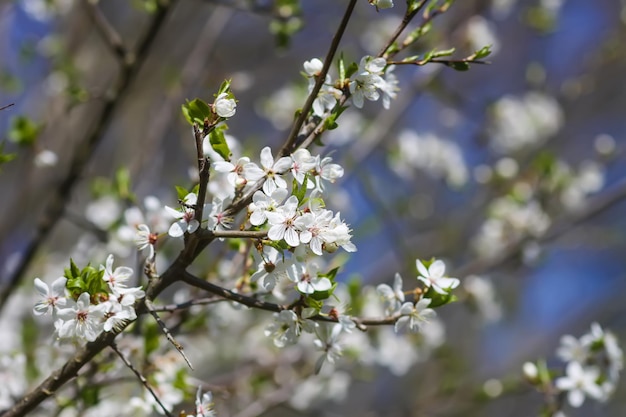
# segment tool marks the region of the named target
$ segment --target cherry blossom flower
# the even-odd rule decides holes
[[[286,277],[287,275],[286,271],[290,263],[285,261],[281,253],[273,247],[267,246],[264,249],[264,260],[260,262],[257,268],[257,271],[251,275],[250,280],[253,282],[258,282],[267,291],[272,291],[276,285],[277,281],[282,277]]]
[[[148,248],[148,259],[153,259],[155,254],[155,245],[159,236],[155,233],[152,233],[149,227],[145,224],[141,224],[137,226],[137,230],[134,241],[140,252],[141,251]]]
[[[447,294],[449,290],[457,287],[461,282],[456,278],[444,277],[445,271],[445,266],[444,262],[440,260],[435,260],[428,269],[420,260],[416,260],[416,263],[419,273],[418,279],[424,283],[428,288],[432,287],[437,292],[441,294]]]
[[[253,195],[252,202],[249,206],[249,211],[251,212],[250,219],[250,223],[255,226],[259,226],[266,222],[267,218],[266,213],[275,211],[284,201],[288,194],[288,189],[278,188],[269,196],[260,190],[256,191]]]
[[[103,278],[108,284],[111,290],[119,289],[123,289],[128,288],[126,284],[133,275],[133,269],[124,266],[118,267],[114,270],[113,269],[114,256],[111,253],[107,258],[106,262],[106,266],[100,268],[105,270]]]
[[[212,204],[206,206],[206,210],[210,210],[208,217],[208,229],[217,231],[221,231],[225,230],[230,229],[233,218],[225,214],[224,207],[229,207],[230,199],[223,200],[217,197],[216,196],[213,200]]]
[[[330,332],[326,331],[327,335],[323,336],[318,335],[318,339],[314,340],[314,344],[317,349],[322,351],[326,354],[320,360],[325,360],[332,364],[338,359],[340,358],[343,352],[343,347],[338,343],[338,339],[343,329],[341,324],[334,324]],[[321,368],[321,361],[320,361],[316,369]],[[324,328],[327,329],[328,325]]]
[[[264,173],[267,178],[263,186],[263,190],[266,195],[271,195],[276,188],[287,188],[287,183],[280,175],[292,168],[292,159],[289,157],[281,157],[275,163],[270,147],[264,147],[261,152],[261,163]],[[252,167],[248,167],[248,163],[246,167],[254,172]]]
[[[104,312],[102,306],[90,304],[90,298],[89,293],[84,292],[79,296],[78,300],[69,307],[58,310],[57,317],[59,318],[54,324],[60,338],[75,338],[84,339],[91,343],[96,339],[103,329],[102,319],[104,316]]]
[[[275,346],[281,348],[296,342],[303,329],[302,324],[293,310],[284,310],[279,313],[274,313],[274,321],[268,325],[264,332],[267,337],[272,337]],[[307,323],[305,326],[310,331],[316,324]],[[311,322],[306,320],[303,322]]]
[[[234,99],[230,98],[228,93],[221,93],[215,100],[213,106],[215,113],[220,117],[225,118],[229,118],[235,115],[236,111],[236,102]]]
[[[291,170],[293,176],[299,184],[302,184],[307,173],[316,167],[316,158],[312,156],[308,150],[304,148],[300,148],[294,152],[291,156],[293,162]],[[312,185],[308,188],[313,188],[313,183]]]
[[[65,293],[65,286],[68,279],[64,277],[59,277],[49,286],[37,277],[34,281],[36,290],[41,295],[42,299],[36,303],[33,309],[33,313],[36,315],[40,315],[47,314],[51,312],[54,314],[57,308],[60,307],[65,306],[66,302]]]
[[[407,302],[402,305],[400,309],[400,313],[402,316],[396,321],[395,328],[396,332],[406,327],[413,332],[419,331],[425,323],[436,317],[435,311],[427,307],[431,304],[431,299],[426,298],[422,298],[415,305],[411,302]]]
[[[287,271],[288,276],[291,281],[295,282],[298,290],[299,291],[304,294],[312,294],[317,291],[326,291],[332,288],[332,283],[327,277],[319,277],[317,273],[320,267],[316,263],[310,262],[308,264],[296,263],[291,264]]]
[[[196,205],[197,199],[197,195],[194,193],[189,193],[183,200],[184,205],[181,212],[168,206],[165,206],[165,210],[173,217],[179,220],[172,224],[169,229],[168,234],[173,237],[182,237],[186,233],[194,233],[200,225],[199,221],[195,219],[195,211],[192,207]]]
[[[584,367],[578,362],[572,361],[567,365],[566,372],[566,376],[558,378],[555,382],[556,387],[562,391],[567,391],[567,396],[569,404],[573,407],[577,408],[581,406],[587,396],[597,399],[602,399],[604,394],[601,388],[596,382],[599,376],[599,370],[594,367]]]
[[[276,211],[266,212],[266,215],[271,226],[268,232],[268,238],[275,241],[285,240],[287,244],[293,247],[297,247],[300,243],[300,239],[296,225],[295,220],[297,216],[298,198],[292,195],[287,200],[284,205],[277,208]]]
[[[125,322],[135,320],[137,317],[136,313],[132,305],[123,305],[115,298],[111,298],[110,300],[100,304],[104,317],[103,330],[107,332],[121,327]]]
[[[199,385],[196,395],[196,399],[195,403],[196,407],[196,417],[214,417],[216,414],[213,408],[214,404],[212,394],[210,391],[203,394],[200,386]]]
[[[213,166],[216,171],[222,173],[226,173],[228,182],[235,188],[241,187],[246,185],[249,180],[246,176],[245,166],[250,163],[250,159],[247,157],[241,157],[234,163],[227,161],[217,161],[213,163]],[[260,176],[255,178],[260,179]]]
[[[405,296],[402,290],[403,284],[403,280],[399,273],[396,273],[394,279],[393,290],[389,285],[385,284],[381,284],[377,286],[376,290],[383,300],[387,313],[387,314],[391,315],[398,311],[404,302],[405,300]]]

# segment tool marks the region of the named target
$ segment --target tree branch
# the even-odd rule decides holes
[[[95,149],[102,139],[113,118],[114,113],[128,92],[130,87],[156,38],[159,30],[162,26],[171,7],[169,1],[166,5],[159,7],[155,13],[148,29],[140,41],[134,59],[125,62],[120,75],[113,89],[113,93],[105,98],[105,103],[98,119],[86,136],[86,140],[80,144],[70,163],[70,167],[62,181],[54,191],[50,202],[37,222],[37,227],[33,237],[28,242],[17,264],[8,276],[0,280],[4,284],[0,289],[0,310],[4,307],[9,296],[18,285],[25,271],[38,250],[63,214],[72,191],[78,181],[85,166],[90,159]]]

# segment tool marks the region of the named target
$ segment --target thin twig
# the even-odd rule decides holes
[[[168,417],[174,417],[169,411],[162,403],[157,395],[149,384],[147,380],[130,362],[117,347],[116,343],[113,342],[110,347],[121,359],[126,366],[133,372],[140,381],[153,397],[157,403]]]
[[[4,110],[13,106],[14,106],[14,103],[10,103],[10,104],[0,107],[0,111],[3,110]]]
[[[224,298],[252,308],[273,312],[280,312],[289,308],[283,305],[262,301],[256,298],[240,294],[199,278],[184,270],[182,280],[191,286],[199,288]],[[378,318],[362,318],[350,317],[361,330],[365,330],[367,326],[373,326],[393,324],[402,316],[396,315],[393,316]],[[338,322],[338,318],[320,315],[310,317],[310,319],[315,321],[332,322]]]
[[[425,60],[403,61],[388,61],[387,64],[390,65],[411,65],[422,66],[426,65],[430,63],[434,63],[441,64],[447,66],[452,67],[456,64],[463,64],[461,63],[470,64],[490,65],[490,61],[486,61],[467,59],[468,58],[454,60],[452,59],[447,60],[443,59],[433,58],[435,59]]]
[[[387,57],[386,53],[389,48],[398,38],[412,20],[419,12],[424,6],[427,0],[422,0],[420,4],[411,12],[407,9],[401,23],[399,25],[391,37],[388,41],[381,49],[377,56],[382,57]]]
[[[153,317],[160,327],[167,339],[176,349],[181,355],[189,367],[190,369],[194,369],[184,351],[183,347],[176,341],[171,333],[165,324],[160,318],[156,312],[152,303],[150,299],[145,299],[145,305],[147,310]]]

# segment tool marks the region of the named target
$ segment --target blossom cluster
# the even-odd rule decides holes
[[[433,304],[433,299],[442,296],[448,296],[451,290],[457,287],[461,283],[458,279],[445,276],[445,265],[443,261],[439,260],[435,260],[427,267],[421,260],[416,260],[416,264],[419,274],[417,278],[428,290],[423,297],[421,297],[415,302],[405,302],[405,294],[403,290],[403,280],[399,273],[395,274],[393,288],[386,284],[381,284],[377,287],[377,291],[384,303],[387,315],[391,316],[398,315],[399,317],[395,324],[395,328],[396,332],[406,327],[409,331],[416,332],[420,330],[424,324],[435,317],[435,311],[429,307]],[[438,306],[443,303],[437,302]]]
[[[384,109],[389,109],[391,100],[397,96],[398,86],[398,80],[393,73],[394,65],[388,66],[385,58],[366,55],[361,59],[356,71],[347,81],[354,106],[362,108],[365,100],[378,101],[382,95],[382,101]],[[323,117],[327,111],[332,111],[343,93],[339,87],[343,84],[344,80],[333,81],[329,74],[326,74],[325,80],[313,104],[313,112],[316,116]],[[313,89],[316,79],[321,73],[323,66],[322,60],[315,58],[303,63],[304,70],[309,80],[309,93]]]
[[[579,338],[569,335],[562,335],[557,355],[560,359],[566,362],[565,375],[557,378],[553,384],[559,392],[566,393],[568,402],[572,407],[580,407],[584,402],[586,397],[602,402],[607,401],[614,393],[619,379],[619,375],[623,368],[623,353],[615,336],[610,332],[605,330],[597,323],[593,323],[589,332]],[[541,376],[549,374],[540,372],[540,367],[533,363],[528,362],[524,364],[524,374],[530,382],[538,385],[543,382]]]
[[[296,248],[302,244],[307,245],[314,254],[322,255],[323,251],[332,252],[341,247],[348,251],[355,251],[356,247],[351,242],[351,231],[340,215],[324,208],[323,197],[326,182],[332,183],[343,176],[343,167],[333,163],[330,157],[313,156],[307,149],[299,149],[289,156],[281,157],[274,161],[270,147],[264,147],[260,155],[260,166],[246,157],[241,157],[235,163],[222,160],[214,162],[214,168],[226,181],[215,180],[219,187],[211,203],[204,206],[202,221],[207,223],[207,228],[214,231],[231,229],[233,219],[224,213],[235,193],[248,191],[260,180],[264,181],[262,188],[253,193],[252,202],[248,207],[250,224],[256,228],[267,228],[269,240],[277,242],[284,241],[289,247]],[[173,237],[182,237],[185,232],[194,233],[201,224],[195,217],[197,198],[196,193],[189,193],[184,197],[180,208],[176,209],[166,206],[166,210],[177,220],[169,229],[169,235]],[[300,190],[300,196],[293,195],[298,189],[292,189],[290,196],[289,185],[293,181]],[[308,192],[308,199],[304,198]]]
[[[94,273],[90,275],[97,282],[80,281],[80,275],[85,278],[86,274],[71,274],[73,268],[66,272],[66,276],[59,277],[49,286],[39,278],[35,278],[35,287],[41,298],[35,305],[33,309],[34,314],[38,315],[51,314],[54,320],[54,324],[58,337],[62,339],[77,339],[91,342],[95,340],[102,331],[108,332],[116,329],[125,322],[135,320],[137,316],[134,307],[135,302],[145,296],[145,292],[139,287],[129,287],[128,282],[133,274],[133,269],[124,266],[113,269],[114,256],[109,254],[105,265],[101,265],[99,270],[92,269]],[[99,290],[91,293],[85,289],[103,287],[107,289],[106,293]],[[69,291],[78,288],[78,292],[74,291],[72,296]]]

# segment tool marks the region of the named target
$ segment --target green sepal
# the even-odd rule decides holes
[[[358,71],[358,64],[354,62],[352,62],[346,71],[346,77],[343,79],[348,78],[349,78]]]
[[[185,188],[177,185],[175,186],[177,195],[177,199],[182,200],[189,194],[189,191]]]
[[[338,284],[334,282],[331,288],[325,291],[316,291],[312,294],[309,294],[308,299],[312,299],[318,301],[326,300],[332,296]]]
[[[472,60],[479,60],[488,57],[491,53],[491,45],[487,45],[482,48],[474,53],[471,57]]]
[[[432,300],[428,307],[431,308],[435,308],[458,300],[457,296],[452,294],[450,289],[445,294],[441,294],[432,288],[431,286],[425,294],[424,297]]]

